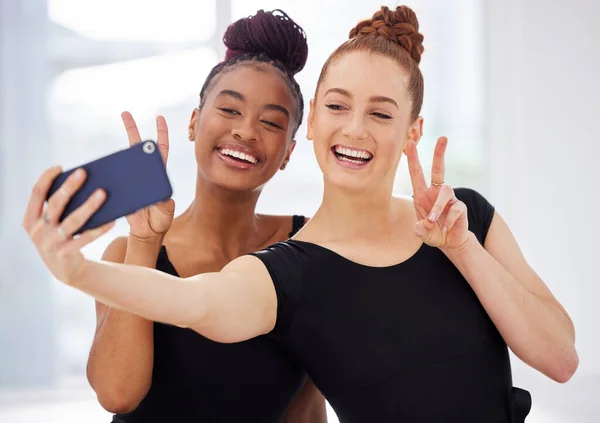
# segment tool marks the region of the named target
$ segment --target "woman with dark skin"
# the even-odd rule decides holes
[[[258,12],[255,16],[239,20],[229,27],[223,39],[228,49],[225,60],[214,68],[202,88],[200,106],[193,111],[189,126],[189,140],[194,143],[197,165],[196,198],[181,215],[173,220],[174,204],[172,200],[139,211],[127,217],[130,228],[129,236],[115,239],[104,252],[103,260],[149,267],[184,278],[200,273],[218,271],[235,258],[288,238],[304,224],[304,218],[255,214],[255,208],[263,186],[288,163],[295,144],[294,137],[303,115],[302,95],[293,77],[305,64],[308,46],[302,29],[282,12]],[[278,422],[285,412],[284,422],[326,422],[324,399],[298,366],[271,340],[264,337],[233,345],[216,343],[190,330],[162,324],[97,303],[97,329],[88,362],[88,379],[104,409],[117,413],[113,422]],[[169,146],[168,131],[164,117],[157,117],[157,143],[166,164]],[[128,112],[122,115],[131,145],[141,141],[135,122]],[[273,43],[273,34],[286,43]]]
[[[446,138],[440,137],[435,148],[430,184],[426,181],[416,149],[424,128],[420,113],[425,83],[418,66],[424,49],[416,15],[406,5],[390,10],[384,6],[370,19],[360,22],[324,65],[308,117],[308,138],[313,140],[315,155],[325,178],[322,206],[294,238],[236,259],[218,272],[200,274],[183,280],[149,269],[86,260],[78,249],[102,233],[102,228],[74,240],[71,236],[102,203],[102,193],[60,224],[51,219],[62,211],[62,203],[50,204],[44,213],[43,198],[58,171],[50,168],[39,180],[38,190],[33,194],[24,223],[44,262],[59,280],[114,306],[163,322],[190,328],[218,342],[237,342],[268,333],[297,358],[343,422],[480,423],[521,423],[529,410],[517,414],[508,351],[553,380],[563,383],[569,380],[578,367],[574,328],[569,315],[526,261],[506,223],[484,197],[471,189],[449,187],[444,181]],[[407,157],[414,198],[391,196],[397,167],[403,154]],[[66,198],[79,188],[79,181],[65,182]]]

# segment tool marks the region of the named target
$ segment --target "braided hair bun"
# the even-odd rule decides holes
[[[351,39],[361,35],[375,35],[382,36],[397,44],[407,51],[417,64],[420,63],[421,57],[424,50],[423,43],[424,37],[419,31],[419,22],[413,10],[406,6],[399,6],[393,11],[386,6],[382,6],[380,11],[376,12],[371,19],[364,20],[359,23],[350,31],[349,38]]]
[[[225,61],[248,53],[253,54],[263,54],[276,61],[280,62],[291,75],[298,73],[306,64],[308,49],[306,35],[303,29],[297,24],[282,10],[277,9],[272,11],[259,10],[255,15],[241,19],[231,24],[224,35],[223,41],[227,49]]]

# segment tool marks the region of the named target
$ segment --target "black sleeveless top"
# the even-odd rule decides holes
[[[353,262],[324,247],[308,242],[289,240],[252,254],[262,260],[271,275],[278,298],[277,322],[272,335],[299,360],[313,382],[325,396],[343,423],[431,423],[450,422],[473,423],[503,423],[523,421],[530,408],[515,412],[513,402],[529,398],[527,391],[513,391],[508,350],[503,339],[464,277],[440,250],[424,245],[409,259],[399,264],[386,267],[370,267]],[[495,210],[479,193],[466,189],[455,189],[456,196],[467,205],[470,229],[483,244]]]
[[[223,344],[212,341],[191,330],[163,324],[154,323],[154,362],[151,389],[134,412],[114,416],[113,423],[177,423],[252,422],[261,423],[278,422],[306,380],[306,375],[296,361],[292,360],[279,344],[268,336],[262,336],[243,342],[232,344]],[[171,263],[163,245],[157,260],[157,269],[176,276],[177,272]],[[294,215],[291,237],[304,225],[305,217]]]

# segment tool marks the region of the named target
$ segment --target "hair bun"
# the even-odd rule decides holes
[[[247,53],[257,54],[265,54],[272,59],[280,62],[293,76],[304,68],[307,59],[308,49],[305,31],[297,24],[282,10],[277,9],[272,11],[259,10],[255,15],[240,19],[230,25],[224,34],[223,41],[227,49],[225,60]]]
[[[413,10],[406,6],[399,6],[392,12],[388,7],[382,6],[380,11],[376,12],[371,19],[365,20],[359,23],[350,31],[349,38],[354,38],[361,35],[374,35],[383,36],[396,43],[409,52],[410,56],[419,64],[424,50],[423,43],[424,38],[422,34],[418,32],[419,28],[419,22]]]

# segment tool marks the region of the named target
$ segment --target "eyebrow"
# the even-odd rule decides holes
[[[290,114],[288,110],[284,107],[280,105],[274,104],[267,104],[265,107],[266,110],[270,110],[279,111],[285,114],[288,119],[290,118]]]
[[[224,89],[226,90],[222,90],[217,96],[217,97],[224,96],[230,96],[237,99],[241,101],[245,101],[245,97],[240,93],[236,91],[232,90]]]
[[[391,98],[384,96],[373,96],[369,98],[369,102],[384,103],[389,103],[393,105],[399,109],[397,102]],[[352,96],[350,92],[344,89],[340,88],[331,88],[324,94],[326,95],[330,93],[337,93],[346,97],[352,99]]]
[[[239,92],[233,90],[225,89],[220,92],[216,97],[224,96],[228,96],[232,97],[241,101],[246,101],[244,95]],[[268,110],[278,111],[284,113],[289,120],[290,117],[290,112],[284,107],[280,105],[274,104],[267,104],[263,109]]]

